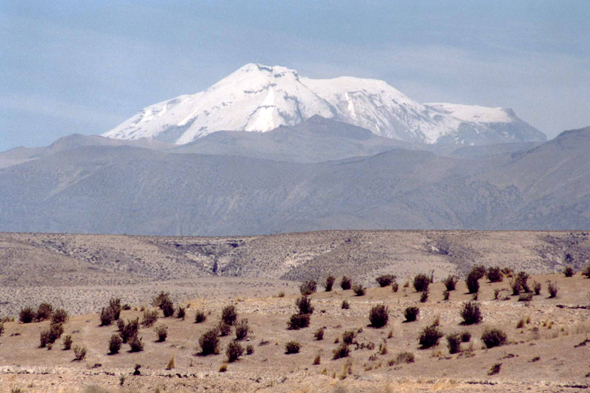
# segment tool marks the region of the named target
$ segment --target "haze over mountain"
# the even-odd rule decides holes
[[[295,127],[282,127],[266,133],[219,132],[178,147],[166,144],[141,146],[142,141],[117,141],[100,137],[72,136],[59,141],[49,148],[37,150],[19,162],[0,170],[0,231],[15,231],[149,234],[160,235],[242,235],[332,229],[590,229],[590,138],[590,128],[562,133],[558,138],[540,145],[516,144],[464,147],[443,154],[420,149],[430,145],[404,143],[374,135],[367,130],[315,116]],[[0,153],[0,164],[6,154],[14,159],[14,152]]]
[[[134,116],[103,135],[110,138],[127,139],[151,138],[175,144],[186,144],[217,131],[253,131],[266,132],[281,126],[294,126],[316,115],[365,128],[380,136],[415,143],[476,145],[494,143],[546,141],[545,135],[519,118],[509,109],[447,104],[422,105],[382,81],[349,77],[322,80],[300,77],[296,71],[278,66],[272,67],[256,64],[247,64],[206,90],[192,95],[185,95],[147,107]]]

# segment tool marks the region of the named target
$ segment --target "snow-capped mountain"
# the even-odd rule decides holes
[[[192,95],[185,95],[147,107],[131,118],[103,135],[110,138],[127,139],[152,138],[157,140],[179,144],[185,144],[216,131],[269,131],[282,125],[293,126],[313,116],[318,115],[365,128],[380,136],[412,142],[474,144],[533,141],[542,141],[546,139],[545,135],[521,120],[509,109],[493,108],[448,104],[421,104],[406,96],[383,81],[348,77],[320,80],[301,77],[293,70],[278,66],[270,67],[257,64],[248,64],[206,90]]]

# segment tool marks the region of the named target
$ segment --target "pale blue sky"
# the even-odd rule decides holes
[[[511,107],[522,118],[552,137],[562,130],[590,126],[590,1],[347,1],[106,1],[40,1],[8,0],[0,2],[0,151],[14,147],[47,145],[59,137],[73,133],[96,134],[107,131],[145,106],[177,96],[202,90],[248,62],[287,66],[308,77],[333,77],[345,75],[383,79],[412,98],[422,102],[446,102]]]

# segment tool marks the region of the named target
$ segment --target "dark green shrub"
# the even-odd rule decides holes
[[[542,287],[540,283],[536,281],[533,281],[533,290],[535,294],[536,295],[540,295],[540,294]]]
[[[314,308],[311,304],[311,298],[306,297],[308,296],[304,296],[302,297],[297,299],[296,301],[296,305],[299,309],[299,313],[302,314],[313,314]]]
[[[171,317],[174,315],[175,311],[174,305],[172,301],[163,301],[160,307],[162,309],[164,317]]]
[[[528,280],[530,276],[525,272],[521,270],[516,277],[516,280],[520,286],[521,289],[525,292],[530,292],[530,289],[528,285]]]
[[[286,353],[287,354],[294,354],[299,353],[301,346],[299,342],[295,341],[290,341],[285,345]]]
[[[491,348],[504,345],[507,340],[507,335],[502,331],[498,329],[486,329],[483,333],[481,338],[487,348]]]
[[[352,289],[356,296],[364,296],[366,292],[366,288],[359,284],[360,285],[354,285]]]
[[[24,307],[26,308],[22,308],[19,314],[19,321],[22,323],[30,323],[35,319],[36,315],[36,314],[32,307]]]
[[[158,318],[158,312],[159,311],[155,310],[150,311],[146,309],[143,313],[143,319],[141,323],[142,326],[146,327],[150,327],[154,325],[157,322]]]
[[[121,303],[121,299],[119,298],[111,298],[109,301],[109,306],[108,306],[111,310],[113,314],[113,321],[117,320],[120,318],[120,314],[122,309]]]
[[[387,325],[389,317],[388,307],[384,305],[377,305],[371,308],[369,318],[371,325],[376,328],[380,328]]]
[[[549,297],[551,298],[555,298],[557,295],[559,289],[556,283],[554,282],[549,282],[548,287],[548,291],[550,295]]]
[[[206,356],[211,354],[215,354],[219,353],[218,344],[219,346],[218,330],[214,328],[209,330],[202,335],[199,339],[199,344],[201,348],[201,355]]]
[[[144,345],[141,338],[137,335],[135,335],[129,339],[128,343],[130,346],[130,352],[139,352],[143,351],[144,347]]]
[[[466,285],[468,289],[468,292],[471,294],[477,293],[479,290],[479,274],[480,272],[474,270],[474,271],[470,272],[467,277],[466,280]]]
[[[112,324],[114,320],[114,315],[113,310],[109,307],[105,308],[102,308],[102,309],[99,316],[100,320],[101,321],[100,326],[108,326]]]
[[[70,335],[66,335],[63,339],[63,350],[70,350],[73,342],[72,336]]]
[[[503,280],[503,275],[500,268],[498,267],[489,267],[486,273],[486,277],[489,281],[493,283],[496,282],[502,282]]]
[[[221,319],[228,325],[233,326],[237,319],[237,311],[234,305],[229,305],[225,307],[224,307],[222,311],[222,314]]]
[[[351,289],[352,285],[352,283],[350,279],[348,277],[344,276],[343,277],[340,284],[342,290],[347,290]]]
[[[458,281],[457,277],[454,275],[449,275],[443,282],[445,286],[447,291],[453,291],[456,289],[456,285]]]
[[[152,301],[152,305],[155,307],[161,308],[162,304],[167,302],[171,302],[170,295],[171,294],[161,291]]]
[[[381,287],[385,287],[390,285],[395,281],[396,277],[395,275],[388,274],[386,275],[382,275],[376,278],[376,280],[379,286]]]
[[[317,288],[317,284],[316,281],[312,280],[308,280],[301,284],[300,289],[300,293],[305,296],[308,296],[316,292]]]
[[[236,340],[243,340],[248,336],[249,330],[249,324],[247,319],[243,319],[239,321],[238,321],[235,328],[236,336]]]
[[[113,334],[110,339],[109,342],[109,352],[112,356],[113,355],[118,353],[120,349],[122,344],[122,340],[119,335],[115,334]]]
[[[79,361],[83,360],[86,356],[87,352],[87,348],[83,346],[74,346],[73,350],[74,352],[75,357],[74,359],[75,361]]]
[[[220,336],[224,337],[229,335],[230,333],[231,335],[231,326],[224,322],[225,321],[220,321],[217,328],[218,331]]]
[[[123,320],[122,319],[118,319],[117,322],[117,326],[119,333],[122,333],[125,327],[125,324]]]
[[[414,277],[413,284],[414,287],[417,292],[424,292],[428,291],[429,286],[430,282],[430,278],[424,274],[419,274]]]
[[[206,321],[207,318],[204,312],[200,310],[197,310],[195,316],[195,323],[201,323],[205,321]]]
[[[429,326],[424,328],[419,337],[419,343],[422,349],[426,349],[431,348],[438,345],[440,338],[443,337],[443,333],[435,326]]]
[[[310,315],[308,314],[293,314],[288,322],[288,329],[293,330],[299,330],[299,329],[308,327],[310,322]]]
[[[415,357],[413,353],[409,352],[402,352],[397,355],[395,360],[395,364],[405,364],[414,363],[415,359]]]
[[[51,324],[49,328],[40,332],[40,347],[44,347],[48,344],[53,344],[59,338],[60,338],[64,331],[62,323],[54,323],[56,324]]]
[[[349,309],[350,307],[350,305],[348,301],[347,300],[343,300],[342,303],[341,308],[344,309]]]
[[[585,268],[584,267],[584,271],[583,269],[581,273],[584,277],[585,276],[590,279],[590,264]]]
[[[53,309],[52,305],[48,303],[44,303],[40,304],[37,310],[36,316],[36,320],[39,321],[43,321],[49,319],[50,319],[51,315],[52,315]]]
[[[568,266],[563,270],[563,274],[566,276],[564,277],[572,277],[575,273],[572,267]]]
[[[453,354],[461,352],[461,336],[458,334],[452,334],[446,336],[448,349],[450,354]]]
[[[68,318],[69,318],[68,314],[64,309],[60,308],[54,311],[51,317],[51,323],[54,324],[61,324],[67,322]]]
[[[186,308],[182,307],[179,306],[176,311],[176,316],[179,320],[180,319],[184,320],[186,316]]]
[[[137,335],[139,331],[139,318],[137,318],[133,320],[128,320],[123,329],[120,333],[123,343],[128,343],[129,340],[133,337],[137,336]]]
[[[231,363],[237,360],[242,356],[244,352],[244,348],[239,343],[235,341],[231,341],[228,345],[226,351],[226,355],[228,359],[228,362]]]
[[[481,312],[478,303],[473,301],[469,301],[471,302],[464,303],[463,307],[461,311],[461,316],[463,319],[463,324],[468,325],[477,324],[481,322],[482,318]]]
[[[354,330],[347,330],[349,331],[345,331],[342,336],[342,342],[349,345],[352,344],[356,335],[356,334]]]
[[[515,278],[511,278],[513,279],[510,279],[509,284],[512,290],[512,295],[515,296],[519,295],[522,289],[521,286],[520,282]]]
[[[471,333],[468,332],[468,331],[464,331],[460,333],[461,341],[465,343],[470,341],[471,339]]]
[[[157,327],[156,326],[155,331],[157,335],[157,341],[159,342],[163,342],[166,340],[168,333],[168,331],[167,326],[163,325],[161,325]]]
[[[404,314],[406,321],[409,322],[416,321],[417,318],[420,312],[419,308],[414,306],[410,306],[405,309]]]
[[[319,341],[323,340],[324,334],[324,330],[323,328],[319,328],[314,334],[315,339]]]
[[[478,280],[484,277],[486,273],[486,269],[485,266],[481,265],[477,265],[479,266],[474,266],[471,271],[477,278]]]
[[[349,346],[345,343],[341,343],[337,348],[333,350],[333,359],[336,360],[342,358],[348,357],[350,353],[350,351]]]
[[[331,276],[328,276],[325,281],[324,286],[326,292],[328,292],[332,291],[335,280],[335,277]]]
[[[421,303],[426,303],[428,299],[429,295],[429,292],[427,291],[425,291],[421,293],[420,300]]]

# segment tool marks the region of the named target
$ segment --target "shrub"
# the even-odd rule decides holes
[[[458,281],[457,277],[454,275],[450,275],[445,279],[443,281],[447,291],[453,291],[456,289],[456,285]]]
[[[419,274],[414,277],[413,284],[414,287],[417,292],[423,292],[428,291],[429,286],[430,282],[430,278],[424,274]]]
[[[319,328],[314,334],[315,339],[319,341],[323,340],[324,334],[324,330],[323,328]]]
[[[70,335],[65,335],[63,341],[63,350],[70,350],[73,342],[72,336]]]
[[[299,329],[308,327],[310,322],[310,315],[308,314],[293,314],[288,322],[288,329],[293,330],[299,330]]]
[[[135,335],[129,339],[128,343],[130,346],[130,351],[133,352],[139,352],[143,351],[144,347],[144,345],[141,338],[137,335]]]
[[[205,321],[206,321],[207,318],[204,312],[200,310],[197,310],[195,316],[195,323],[201,323]]]
[[[427,291],[425,291],[421,293],[420,300],[421,303],[426,303],[428,299],[429,295],[429,292]]]
[[[123,320],[122,319],[118,319],[117,322],[117,326],[119,333],[122,333],[125,327],[125,324]]]
[[[231,326],[236,322],[237,318],[237,311],[234,305],[229,305],[225,307],[224,307],[222,311],[222,315],[221,318],[226,324]]]
[[[179,320],[180,319],[184,320],[186,315],[186,308],[182,307],[179,306],[177,310],[176,311],[176,316]]]
[[[347,330],[349,331],[345,331],[342,336],[342,342],[346,344],[352,344],[356,335],[357,334],[353,331],[355,330]]]
[[[419,308],[414,306],[410,306],[405,309],[404,314],[405,318],[407,322],[411,322],[416,320],[420,312]]]
[[[122,309],[121,303],[121,299],[119,298],[111,298],[109,301],[109,306],[108,306],[111,310],[113,314],[113,321],[117,320],[120,318],[120,314]],[[130,308],[128,305],[127,306]]]
[[[395,275],[388,274],[386,275],[382,275],[376,278],[376,280],[380,287],[385,287],[390,285],[395,281],[396,277]]]
[[[479,290],[479,281],[480,277],[479,276],[480,272],[475,270],[472,270],[468,275],[466,279],[466,285],[468,289],[468,292],[471,294],[477,293]]]
[[[366,292],[366,288],[359,284],[360,285],[354,285],[352,289],[356,296],[364,296]]]
[[[440,338],[443,337],[443,333],[435,326],[429,326],[424,328],[419,337],[419,343],[422,349],[426,349],[431,348],[438,345]]]
[[[324,286],[326,292],[331,292],[335,281],[335,277],[331,276],[328,276],[325,281]]]
[[[218,333],[217,329],[213,328],[202,334],[199,340],[199,345],[201,348],[201,355],[206,356],[212,354],[216,354],[219,352],[218,348],[219,342]]]
[[[236,325],[235,331],[236,335],[236,340],[243,340],[248,336],[249,330],[249,324],[247,319],[241,319]]]
[[[342,290],[347,290],[351,289],[352,285],[351,281],[348,277],[344,276],[343,277],[340,284]]]
[[[556,283],[554,282],[549,282],[548,287],[548,291],[550,295],[549,297],[551,298],[555,298],[557,295],[559,289]]]
[[[247,344],[246,350],[246,354],[248,355],[252,355],[254,353],[254,349],[253,345],[249,344],[248,346]]]
[[[83,360],[86,356],[87,352],[87,348],[83,346],[74,346],[73,350],[74,352],[75,357],[74,359],[75,361],[79,361]]]
[[[122,344],[122,340],[120,336],[116,334],[113,334],[110,339],[109,342],[109,352],[112,356],[113,355],[118,353],[120,349]]]
[[[531,293],[523,293],[519,295],[518,301],[530,302],[533,298],[533,294]]]
[[[458,334],[452,334],[446,336],[448,349],[450,354],[453,354],[461,352],[461,336]]]
[[[311,304],[311,299],[306,296],[302,296],[302,297],[297,299],[296,301],[296,305],[299,309],[299,313],[302,314],[312,314],[314,310],[314,308]]]
[[[590,264],[580,273],[584,276],[585,276],[590,279]]]
[[[5,322],[0,321],[0,336],[2,336],[3,335],[5,330],[4,323]]]
[[[525,292],[530,292],[530,289],[527,282],[529,277],[530,277],[526,272],[522,271],[516,276],[516,280],[519,284],[521,289]]]
[[[23,323],[30,323],[34,320],[36,316],[35,312],[32,307],[24,307],[26,308],[22,308],[19,314],[19,321]]]
[[[160,306],[161,310],[162,309],[164,317],[171,317],[174,315],[175,311],[174,305],[172,301],[164,301]]]
[[[399,284],[396,282],[395,281],[392,285],[392,291],[394,292],[398,292],[399,288]]]
[[[448,301],[450,297],[450,292],[449,290],[445,290],[443,293],[443,299],[444,301]]]
[[[512,290],[512,295],[515,296],[519,295],[520,292],[522,288],[521,287],[520,283],[516,278],[512,278],[509,283],[510,286]]]
[[[507,335],[502,331],[498,329],[486,329],[482,334],[481,338],[487,348],[491,348],[504,345],[507,340]]]
[[[299,353],[301,346],[299,342],[295,341],[290,341],[285,345],[286,353],[287,354],[294,354]]]
[[[49,328],[40,332],[40,347],[44,347],[48,344],[53,344],[59,338],[60,338],[64,331],[63,326],[61,323],[51,324]]]
[[[563,275],[564,273],[565,277],[571,277],[575,274],[573,268],[569,266],[563,270]]]
[[[468,301],[470,302],[464,303],[463,307],[461,311],[461,316],[463,319],[463,324],[468,325],[477,324],[481,322],[482,318],[481,312],[478,303],[472,301]]]
[[[151,311],[147,310],[144,310],[143,315],[143,321],[142,319],[141,325],[145,327],[150,327],[154,325],[157,322],[158,318],[158,311],[156,310]]]
[[[376,328],[380,328],[387,325],[389,317],[388,307],[384,305],[377,305],[371,308],[369,318],[371,325]]]
[[[489,373],[488,371],[488,375],[494,375],[499,373],[501,369],[502,363],[496,363],[491,367]]]
[[[503,280],[503,275],[500,268],[498,267],[489,267],[486,273],[486,277],[489,281],[493,283],[496,282],[502,282]]]
[[[226,355],[228,359],[228,362],[231,363],[237,360],[242,356],[244,352],[244,348],[239,343],[235,341],[231,341],[228,345],[226,351]]]
[[[312,280],[308,280],[301,284],[300,289],[300,293],[305,296],[308,296],[316,292],[317,288],[317,284],[316,281]]]
[[[51,317],[51,323],[54,324],[61,324],[67,322],[68,318],[69,318],[68,314],[64,309],[60,308],[60,309],[55,310]]]
[[[541,289],[542,287],[540,282],[534,281],[533,284],[533,290],[535,294],[536,295],[540,295]]]
[[[41,321],[46,320],[50,318],[53,311],[53,308],[51,304],[47,303],[41,303],[38,308],[37,310],[36,317],[37,321]]]
[[[349,309],[350,307],[350,305],[348,301],[347,300],[343,300],[341,306],[342,309]]]
[[[471,339],[471,333],[468,332],[468,331],[464,331],[460,333],[461,341],[464,343],[469,342]]]
[[[161,325],[157,327],[156,326],[155,331],[156,333],[158,338],[157,339],[158,342],[163,342],[166,340],[168,333],[167,325],[166,327],[165,325]]]
[[[395,363],[398,364],[405,364],[414,363],[415,359],[415,357],[413,353],[409,352],[401,352],[396,356]]]
[[[153,298],[152,303],[153,306],[156,307],[161,308],[162,304],[167,302],[171,302],[170,295],[171,294],[161,291],[157,296]]]
[[[321,363],[321,355],[319,354],[317,354],[312,364],[315,365],[320,365]]]
[[[113,310],[109,307],[105,308],[102,308],[102,309],[99,316],[100,320],[101,321],[100,326],[108,326],[112,324],[114,320],[114,315]]]
[[[137,335],[139,330],[139,318],[137,318],[133,320],[128,320],[127,324],[125,324],[123,329],[120,333],[123,343],[128,343],[129,340]]]
[[[486,273],[486,269],[485,266],[481,265],[479,265],[473,267],[470,273],[473,273],[475,277],[477,277],[478,280],[484,277]]]
[[[220,321],[217,328],[218,331],[220,336],[224,337],[229,335],[231,332],[231,326],[227,324],[223,321]]]
[[[341,343],[337,348],[333,350],[333,359],[336,360],[342,358],[348,357],[350,353],[349,345],[345,343]]]

